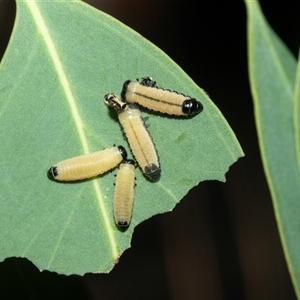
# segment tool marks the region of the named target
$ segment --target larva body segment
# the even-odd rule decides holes
[[[58,163],[50,168],[47,173],[49,178],[59,181],[72,181],[81,180],[93,177],[102,174],[119,165],[122,160],[126,159],[127,155],[126,151],[123,146],[118,146],[87,154],[67,159]]]
[[[137,81],[132,81],[128,80],[124,83],[121,95],[123,100],[129,103],[135,103],[142,106],[152,110],[171,115],[184,116],[191,116],[195,115],[199,113],[204,109],[201,103],[195,99],[177,92],[168,90],[166,89],[158,88],[155,81],[148,77],[144,77],[146,78],[142,78],[141,82]]]
[[[128,142],[137,161],[139,165],[142,169],[144,173],[148,178],[152,180],[156,180],[157,172],[161,173],[160,172],[158,157],[156,151],[156,150],[148,131],[145,126],[141,116],[140,110],[134,105],[129,105],[129,108],[119,113],[118,117],[121,124],[126,135]]]
[[[126,230],[129,225],[131,220],[132,212],[134,197],[135,175],[135,161],[131,160],[124,160],[120,165],[116,176],[114,198],[114,203],[113,207],[114,211],[114,217],[116,224],[120,230]]]
[[[104,96],[104,101],[106,105],[115,109],[118,113],[118,118],[121,125],[128,141],[130,147],[136,160],[143,171],[145,176],[152,181],[157,181],[160,177],[161,170],[157,153],[155,147],[147,129],[142,119],[140,110],[135,105],[131,104],[128,105],[121,102],[119,98],[114,94],[109,94]]]

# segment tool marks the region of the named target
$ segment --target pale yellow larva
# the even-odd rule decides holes
[[[145,77],[140,81],[134,81],[128,80],[123,84],[123,88],[121,94],[122,100],[131,103],[135,103],[151,110],[157,111],[163,113],[180,116],[191,116],[195,115],[199,113],[203,110],[203,106],[200,102],[195,99],[177,92],[164,89],[156,87],[156,82],[149,77]]]
[[[118,227],[122,231],[127,229],[129,225],[131,220],[132,212],[134,197],[135,175],[135,160],[124,160],[120,165],[116,176],[114,198],[114,203],[113,205],[115,222]]]
[[[127,104],[121,101],[117,95],[113,94],[107,94],[104,98],[104,103],[109,107],[114,108],[117,112],[119,121],[127,138],[129,144],[135,158],[142,170],[145,176],[152,181],[157,181],[160,177],[161,171],[158,157],[156,149],[142,118],[140,110],[135,105],[131,104]]]
[[[102,174],[119,165],[122,160],[126,159],[127,155],[126,151],[123,146],[118,146],[116,147],[108,148],[103,150],[67,159],[56,164],[49,169],[47,173],[49,178],[59,181],[72,181],[81,180],[93,177]]]

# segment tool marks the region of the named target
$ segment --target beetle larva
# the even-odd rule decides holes
[[[156,82],[149,77],[145,77],[140,81],[134,81],[128,80],[123,84],[123,88],[121,94],[121,99],[129,103],[135,103],[142,106],[155,111],[172,115],[183,116],[191,116],[195,115],[199,113],[203,110],[203,106],[200,102],[195,99],[177,92],[164,89],[156,87]]]
[[[134,197],[135,175],[135,160],[124,160],[120,165],[116,176],[114,198],[114,217],[116,224],[120,230],[126,230],[129,225],[131,220],[133,203]]]
[[[161,171],[158,157],[156,149],[142,118],[140,110],[135,105],[131,104],[127,104],[121,101],[117,95],[113,94],[107,94],[104,98],[104,103],[109,107],[114,108],[117,112],[119,121],[122,127],[127,139],[131,149],[135,157],[145,176],[152,181],[157,181],[160,177]]]
[[[67,159],[56,164],[49,169],[47,174],[49,178],[59,181],[72,181],[81,180],[93,177],[102,174],[119,165],[121,161],[127,157],[127,153],[123,146],[119,146],[115,147],[109,148],[103,150]]]

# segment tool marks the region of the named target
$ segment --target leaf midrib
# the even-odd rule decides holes
[[[90,153],[87,138],[83,130],[84,126],[82,119],[77,106],[75,98],[70,87],[71,86],[64,70],[63,65],[56,49],[55,44],[48,30],[46,23],[38,6],[37,2],[33,1],[26,0],[24,2],[27,6],[32,16],[33,20],[40,35],[43,40],[52,62],[56,73],[58,78],[58,82],[60,83],[66,99],[70,108],[70,113],[73,118],[80,142],[83,148],[84,153]],[[96,180],[92,181],[98,203],[99,214],[102,215],[110,246],[113,259],[116,260],[119,255],[117,248],[116,240],[112,230],[107,208],[106,207],[104,202],[104,198],[101,192],[100,186]]]

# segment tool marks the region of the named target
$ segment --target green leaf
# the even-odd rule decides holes
[[[0,236],[1,241],[0,260],[10,256],[26,257],[40,268],[67,274],[93,272],[109,272],[124,251],[129,247],[134,226],[156,214],[171,211],[188,190],[203,180],[225,180],[225,172],[243,153],[233,133],[221,114],[208,97],[170,58],[138,34],[111,17],[79,1],[41,1],[23,0],[17,2],[17,12],[14,30],[0,69],[0,164],[3,176],[0,185],[1,189]],[[48,180],[46,173],[50,166],[64,159],[120,144],[129,149],[115,117],[103,103],[103,96],[109,92],[120,93],[124,80],[151,75],[157,82],[159,86],[191,95],[203,103],[205,111],[193,118],[175,118],[144,111],[144,116],[149,116],[149,129],[157,148],[160,157],[162,172],[161,180],[155,184],[146,180],[138,168],[136,174],[135,201],[131,226],[125,233],[121,232],[115,227],[112,211],[114,171],[94,179],[76,183],[59,183]]]
[[[296,292],[299,297],[300,276],[300,258],[299,254],[300,244],[299,232],[300,226],[300,185],[299,168],[297,164],[297,154],[299,157],[299,130],[295,130],[293,118],[299,119],[299,111],[295,110],[293,101],[296,71],[296,60],[284,44],[270,27],[264,18],[259,5],[257,1],[245,1],[248,13],[248,50],[250,79],[255,108],[255,116],[261,153],[266,174],[272,197],[282,243],[290,272]],[[296,86],[300,84],[299,75]]]
[[[297,70],[295,83],[294,100],[294,118],[295,136],[295,143],[296,155],[298,166],[298,170],[300,170],[300,53],[299,51],[299,56],[297,64]]]

